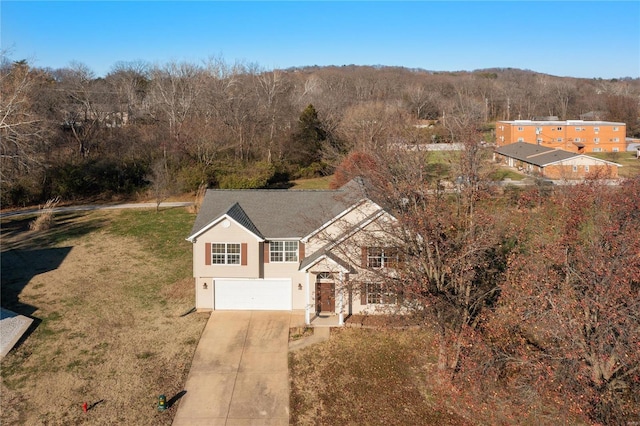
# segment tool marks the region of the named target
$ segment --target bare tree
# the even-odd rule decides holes
[[[35,166],[41,163],[43,154],[42,145],[46,144],[46,134],[48,127],[41,116],[34,112],[33,104],[37,102],[34,97],[38,79],[44,78],[31,69],[27,62],[21,61],[11,64],[3,63],[0,69],[0,158],[1,162],[0,173],[3,182],[10,183],[20,174],[28,172]]]

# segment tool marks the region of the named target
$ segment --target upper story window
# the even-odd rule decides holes
[[[598,139],[600,138],[594,138],[594,143],[597,144],[598,144],[600,140]]]
[[[599,127],[594,127],[594,130],[596,133],[599,132]]]
[[[241,262],[241,243],[211,243],[211,264],[216,264],[239,265]]]
[[[557,130],[560,131],[562,130],[562,127],[557,127]]]
[[[524,129],[521,125],[519,128],[518,126],[518,131],[523,131]]]
[[[619,129],[619,127],[615,126],[613,127],[613,131],[618,131]]]
[[[396,267],[398,263],[399,257],[398,249],[390,247],[366,247],[366,267],[378,269],[381,268],[389,268]]]
[[[269,244],[269,258],[270,262],[297,262],[298,260],[299,247],[298,246],[298,241],[271,241]]]

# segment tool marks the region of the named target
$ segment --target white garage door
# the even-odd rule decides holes
[[[291,279],[255,279],[251,280],[243,279],[225,279],[223,280],[215,280],[214,289],[214,305],[216,310],[292,310],[292,300]]]

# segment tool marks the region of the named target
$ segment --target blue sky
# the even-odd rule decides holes
[[[73,61],[84,63],[99,76],[105,76],[117,62],[141,60],[161,65],[173,60],[200,63],[211,56],[221,57],[227,62],[241,61],[255,63],[266,69],[311,65],[390,65],[441,71],[471,70],[494,67],[523,68],[554,75],[593,78],[640,77],[640,2],[578,1],[565,2],[547,1],[522,2],[512,1],[481,2],[449,1],[372,2],[366,1],[333,2],[323,1],[254,2],[88,1],[9,1],[1,0],[1,46],[12,60],[27,59],[35,66],[57,68],[68,66]]]

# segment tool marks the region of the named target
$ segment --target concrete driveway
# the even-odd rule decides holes
[[[188,425],[289,425],[288,344],[288,331],[292,321],[297,321],[296,316],[289,312],[235,311],[213,311],[199,342],[185,387],[186,394],[180,399],[178,409],[173,422],[173,426]]]

